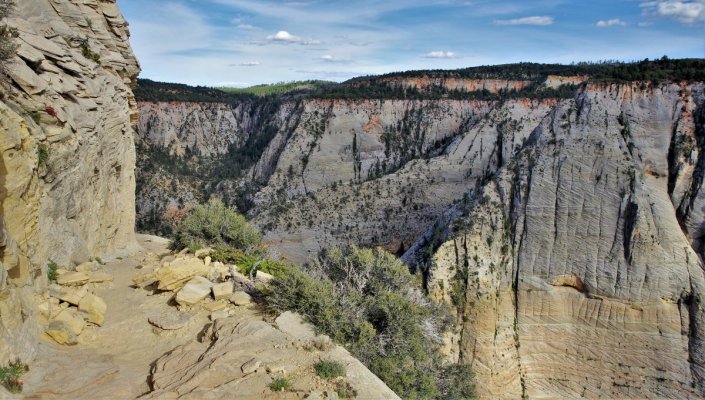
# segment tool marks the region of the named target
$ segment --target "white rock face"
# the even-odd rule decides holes
[[[0,84],[4,95],[0,103],[0,150],[3,154],[0,172],[1,242],[0,291],[3,307],[25,309],[25,315],[31,315],[31,291],[45,289],[47,260],[52,259],[60,266],[83,262],[93,257],[108,257],[129,251],[136,245],[134,237],[134,172],[135,156],[132,124],[136,122],[136,105],[130,89],[140,69],[128,42],[127,26],[114,1],[44,0],[17,1],[17,9],[7,22],[19,31],[17,56],[8,63],[8,80]],[[38,330],[32,326],[32,318],[23,320],[20,313],[2,311],[0,321],[0,359],[13,359],[18,356],[29,362],[33,353],[31,342]],[[14,307],[7,302],[24,299]],[[97,55],[92,58],[85,57],[84,53]],[[17,294],[7,294],[20,288]]]
[[[703,182],[693,182],[687,172],[699,158],[700,146],[683,153],[676,145],[702,129],[689,114],[702,112],[705,101],[703,84],[684,87],[669,85],[643,90],[626,85],[591,86],[574,101],[563,101],[542,121],[516,159],[500,170],[496,179],[488,183],[445,231],[436,229],[439,245],[432,258],[428,287],[435,296],[458,305],[460,328],[448,345],[450,355],[474,368],[480,395],[493,398],[540,397],[701,397],[703,393],[705,349],[702,345],[705,289],[704,264],[677,220],[678,186],[689,186],[698,193]]]

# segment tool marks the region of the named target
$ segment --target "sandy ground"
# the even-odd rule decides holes
[[[96,286],[95,291],[109,305],[103,327],[89,326],[80,336],[80,344],[70,347],[60,346],[47,338],[41,343],[36,360],[32,363],[30,372],[24,377],[25,383],[23,394],[25,398],[106,399],[123,399],[134,398],[149,391],[148,378],[152,363],[166,352],[197,337],[208,323],[207,311],[193,311],[193,317],[187,326],[173,333],[156,335],[148,321],[149,316],[167,307],[172,294],[154,295],[145,290],[132,288],[132,279],[148,252],[159,254],[168,252],[166,239],[145,235],[138,235],[138,240],[143,250],[126,258],[107,263],[103,269],[113,275],[113,282]]]

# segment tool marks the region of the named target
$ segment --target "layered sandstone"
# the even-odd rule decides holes
[[[699,242],[688,224],[698,217],[682,204],[697,203],[702,183],[697,177],[702,156],[699,138],[703,128],[704,84],[671,84],[643,89],[630,85],[592,85],[573,100],[562,101],[538,125],[519,154],[490,181],[474,193],[472,202],[456,209],[452,222],[442,224],[404,258],[416,261],[420,248],[435,248],[430,264],[429,289],[436,297],[456,304],[461,325],[448,345],[459,361],[473,366],[480,394],[485,397],[616,397],[620,398],[675,397],[702,397],[704,389],[703,306],[705,279],[701,254],[690,244]]]
[[[0,171],[0,202],[2,218],[2,251],[0,277],[0,361],[18,357],[28,360],[34,355],[32,342],[36,332],[33,320],[32,293],[44,291],[47,283],[47,263],[50,259],[67,268],[96,256],[107,258],[135,247],[134,230],[135,155],[132,123],[136,122],[136,105],[130,89],[140,69],[128,43],[128,28],[114,1],[39,0],[19,2],[8,23],[19,31],[17,55],[7,63],[7,75],[2,82],[3,97],[0,103],[0,142],[2,146],[2,167]]]

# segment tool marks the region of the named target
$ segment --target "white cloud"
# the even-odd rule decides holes
[[[230,66],[243,67],[252,67],[261,65],[262,64],[258,61],[248,61],[250,62],[245,62],[234,64],[230,64]]]
[[[246,24],[242,23],[244,24],[239,24],[236,26],[240,29],[245,30],[254,30],[261,29],[258,27],[250,24]]]
[[[293,35],[286,31],[278,31],[275,35],[271,35],[267,36],[268,41],[269,40],[283,42],[299,42],[302,40],[300,37]]]
[[[459,56],[455,53],[450,51],[432,51],[423,55],[424,58],[435,59],[453,59],[458,57]]]
[[[291,34],[286,31],[278,31],[276,34],[267,36],[266,39],[272,42],[287,43],[295,43],[305,45],[315,45],[322,43],[318,40],[312,39],[304,39],[298,36]]]
[[[497,25],[526,25],[543,26],[552,25],[554,22],[554,18],[549,16],[530,16],[528,17],[518,18],[514,19],[498,20],[493,21]]]
[[[616,26],[627,26],[628,24],[627,22],[620,20],[622,19],[614,18],[616,19],[603,20],[597,21],[596,26],[600,28],[604,28]]]
[[[680,1],[674,0],[666,0],[664,1],[649,1],[641,3],[641,7],[645,9],[648,14],[654,15],[660,17],[673,18],[685,24],[692,24],[705,21],[705,0]]]
[[[637,25],[640,27],[648,27],[653,25],[653,22],[643,21],[644,22],[639,22]]]
[[[327,54],[320,57],[320,60],[331,63],[343,63],[352,62],[352,60],[348,59],[341,58],[328,54]]]

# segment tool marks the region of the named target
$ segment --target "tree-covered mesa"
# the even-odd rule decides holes
[[[409,268],[392,255],[380,249],[364,249],[353,246],[326,250],[310,265],[299,267],[268,259],[258,231],[241,215],[217,200],[196,207],[176,225],[171,248],[176,249],[187,248],[194,250],[207,246],[215,248],[211,255],[214,260],[236,265],[242,273],[252,275],[258,270],[272,274],[275,278],[265,292],[269,306],[280,311],[296,311],[312,323],[319,331],[328,335],[336,342],[343,345],[400,396],[409,399],[465,399],[473,397],[473,380],[468,366],[446,365],[439,350],[444,332],[450,326],[452,319],[446,305],[435,303],[422,291],[419,277],[411,274]]]
[[[568,84],[553,89],[542,85],[548,76],[588,76],[590,82],[626,83],[631,82],[654,82],[705,81],[705,59],[670,59],[665,56],[659,59],[630,62],[611,60],[565,64],[520,63],[475,67],[452,70],[421,70],[398,72],[378,76],[358,77],[339,84],[317,81],[294,82],[255,86],[241,89],[227,88],[190,87],[185,85],[153,82],[141,79],[134,93],[139,101],[167,101],[222,102],[230,103],[256,98],[267,100],[275,98],[286,99],[312,98],[357,100],[362,99],[446,99],[487,100],[496,101],[513,98],[572,98],[579,86]],[[414,78],[419,77],[442,79],[478,79],[529,80],[532,84],[520,90],[510,90],[491,93],[485,90],[467,91],[451,89],[438,85],[431,85],[421,89],[414,87],[401,87],[388,83],[396,78]]]

